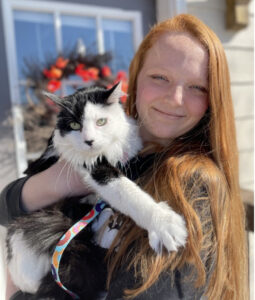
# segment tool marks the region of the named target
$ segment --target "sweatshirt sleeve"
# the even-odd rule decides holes
[[[132,299],[137,300],[153,300],[157,299],[164,300],[178,300],[182,299],[189,300],[199,300],[206,291],[206,286],[198,288],[194,287],[194,282],[190,278],[192,271],[192,267],[185,265],[181,270],[177,270],[172,274],[165,272],[161,274],[156,282],[148,289]],[[124,289],[131,289],[135,288],[139,286],[138,281],[137,283],[134,276],[134,272],[132,269],[128,271],[124,270],[117,272],[116,276],[111,282],[106,300],[115,300],[124,298]],[[212,270],[210,270],[208,276]]]
[[[24,209],[22,207],[21,199],[21,195],[22,189],[26,181],[28,180],[29,176],[27,176],[18,179],[12,182],[5,187],[2,191],[0,195],[0,225],[7,226],[13,219],[26,213]]]

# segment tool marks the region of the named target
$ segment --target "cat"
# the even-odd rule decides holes
[[[123,94],[120,83],[107,90],[99,87],[78,90],[72,95],[62,98],[47,92],[43,93],[57,104],[60,108],[55,129],[49,140],[47,148],[40,158],[31,164],[25,172],[29,175],[33,175],[46,169],[61,158],[67,161],[81,176],[84,181],[95,193],[85,198],[66,199],[47,208],[17,218],[8,228],[7,239],[8,266],[13,281],[21,290],[30,294],[30,299],[70,299],[69,295],[56,285],[50,273],[50,261],[55,247],[60,238],[71,226],[91,209],[96,200],[99,196],[114,209],[133,219],[136,224],[147,231],[150,246],[159,254],[163,246],[169,251],[175,251],[180,247],[185,245],[187,234],[184,218],[176,213],[164,202],[158,203],[135,183],[122,174],[120,169],[142,149],[142,142],[139,136],[139,129],[135,120],[127,116],[119,100]],[[65,251],[61,261],[60,278],[66,287],[79,295],[81,299],[97,299],[100,291],[105,290],[106,275],[106,266],[102,262],[107,250],[94,243],[92,226],[88,226],[73,240]]]

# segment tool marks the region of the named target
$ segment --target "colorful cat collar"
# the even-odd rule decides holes
[[[78,295],[69,290],[61,283],[58,272],[59,272],[60,261],[62,256],[65,249],[73,238],[91,222],[102,210],[105,207],[106,203],[101,200],[98,200],[96,204],[90,212],[85,215],[82,219],[77,222],[62,236],[57,245],[53,254],[52,259],[51,269],[53,277],[57,284],[69,294],[71,295],[73,299],[80,299]]]

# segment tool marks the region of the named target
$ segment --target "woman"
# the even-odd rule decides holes
[[[158,257],[150,248],[143,230],[137,227],[130,219],[123,217],[123,223],[108,252],[109,270],[107,299],[122,299],[125,295],[133,299],[198,299],[204,294],[210,299],[247,299],[247,265],[244,223],[244,212],[239,192],[237,151],[228,67],[222,45],[214,33],[196,18],[188,15],[180,15],[153,27],[143,41],[130,66],[127,112],[138,120],[145,146],[140,158],[146,166],[146,171],[139,174],[138,183],[158,201],[166,201],[185,218],[188,232],[188,240],[186,246],[175,253],[165,253]],[[1,204],[5,210],[5,220],[8,213],[11,218],[21,213],[16,200],[16,206],[10,203],[11,195],[20,192],[23,206],[26,210],[31,211],[47,205],[60,199],[68,194],[82,194],[86,190],[78,179],[72,183],[71,190],[66,190],[64,177],[58,181],[59,187],[55,188],[54,176],[59,173],[61,165],[57,163],[49,169],[28,179],[23,186],[25,179],[19,181],[6,188],[2,195]],[[38,186],[43,185],[48,187],[38,195]]]

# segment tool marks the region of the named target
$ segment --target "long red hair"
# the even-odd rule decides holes
[[[155,255],[149,246],[145,232],[136,226],[132,220],[126,218],[123,226],[108,253],[109,269],[108,284],[111,279],[114,271],[122,264],[129,261],[129,267],[135,266],[136,274],[141,280],[141,286],[135,289],[126,291],[127,297],[132,297],[142,292],[152,285],[163,271],[168,270],[172,271],[187,264],[194,266],[195,286],[199,287],[207,284],[206,293],[208,299],[244,300],[248,299],[247,260],[247,254],[245,232],[245,218],[243,206],[240,195],[238,172],[238,155],[228,67],[223,47],[216,35],[202,22],[191,15],[183,14],[155,25],[150,31],[141,44],[130,65],[127,110],[128,114],[137,119],[137,114],[135,102],[136,98],[137,78],[145,60],[146,54],[161,34],[168,32],[185,32],[196,38],[208,52],[209,58],[209,108],[205,115],[196,127],[173,142],[169,148],[161,149],[152,170],[139,180],[144,190],[153,196],[156,201],[167,201],[178,212],[184,216],[188,231],[188,241],[185,247],[177,252],[169,254],[165,253],[160,257]],[[212,260],[213,270],[211,276],[207,278],[206,261]],[[117,254],[114,249],[120,239],[121,241]]]

